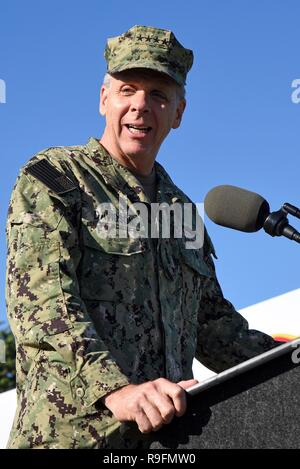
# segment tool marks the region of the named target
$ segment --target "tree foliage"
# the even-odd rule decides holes
[[[7,328],[0,330],[0,392],[3,392],[12,389],[16,386],[15,354],[16,354],[14,337],[11,331]],[[5,360],[3,364],[2,360]]]

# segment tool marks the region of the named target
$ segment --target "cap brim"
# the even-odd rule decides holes
[[[163,74],[167,76],[176,82],[179,86],[186,84],[180,80],[179,76],[172,72],[168,67],[163,65],[156,62],[135,61],[135,62],[130,61],[126,63],[126,62],[119,66],[108,70],[108,73],[114,74],[120,72],[131,69],[142,69],[140,68],[152,70]]]

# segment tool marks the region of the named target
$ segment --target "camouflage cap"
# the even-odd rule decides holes
[[[148,68],[166,74],[176,81],[180,85],[184,85],[188,71],[191,69],[193,61],[193,52],[185,48],[179,43],[172,31],[152,27],[140,26],[134,26],[122,35],[108,39],[104,54],[107,62],[107,69],[108,73],[115,73],[134,68]]]

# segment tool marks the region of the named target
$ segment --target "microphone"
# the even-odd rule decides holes
[[[272,236],[284,236],[297,242],[300,243],[300,235],[289,223],[287,217],[287,212],[298,217],[297,208],[287,203],[278,211],[270,213],[270,207],[268,202],[261,196],[255,193],[235,186],[227,185],[220,185],[209,191],[205,198],[204,204],[205,210],[209,218],[218,225],[245,232],[255,232],[263,228],[266,232]]]

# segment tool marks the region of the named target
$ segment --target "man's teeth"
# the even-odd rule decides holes
[[[130,125],[127,126],[129,130],[133,133],[143,133],[147,132],[152,129],[149,127],[140,127],[128,124]]]

